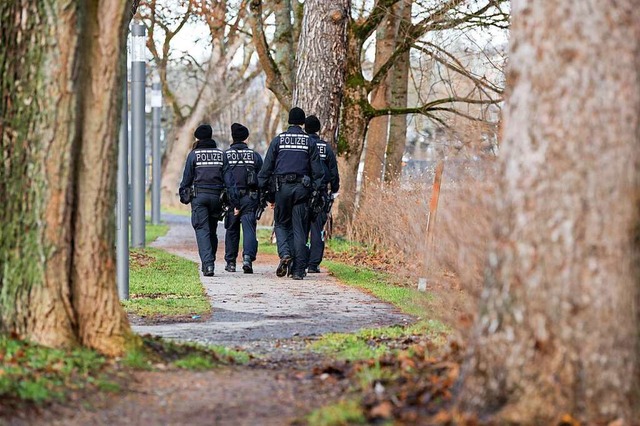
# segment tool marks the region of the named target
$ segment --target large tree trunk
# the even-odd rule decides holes
[[[406,147],[407,115],[395,115],[390,117],[384,172],[384,180],[391,183],[400,177],[402,170],[402,158]],[[406,108],[408,105],[408,89],[410,62],[410,51],[408,50],[399,56],[390,71],[389,82],[391,96],[390,101],[390,106],[394,108]],[[397,37],[401,38],[405,37],[406,29],[411,22],[412,0],[404,0],[393,6],[400,18],[396,33]]]
[[[462,407],[496,415],[498,423],[557,424],[562,414],[569,414],[585,424],[604,424],[619,417],[632,425],[640,416],[638,353],[638,297],[639,161],[640,89],[639,62],[640,18],[636,2],[628,0],[605,4],[597,1],[571,0],[560,3],[514,0],[509,80],[511,89],[505,119],[501,193],[494,251],[489,255],[489,266],[470,357],[464,369],[461,399]]]
[[[391,154],[395,157],[397,150],[404,150],[404,141],[406,133],[406,116],[379,116],[371,119],[366,136],[366,144],[364,166],[364,185],[363,190],[365,194],[369,183],[377,186],[388,174],[386,170],[388,160],[386,155]],[[376,50],[374,66],[374,75],[390,59],[399,44],[401,31],[406,25],[410,25],[411,19],[411,0],[402,0],[391,7],[376,32]],[[407,108],[407,94],[409,50],[401,55],[390,69],[388,74],[372,92],[371,106],[377,109],[392,107]],[[392,168],[397,168],[395,163]]]
[[[349,14],[349,0],[306,0],[302,28],[298,46],[298,65],[296,75],[296,89],[293,98],[293,105],[301,108],[309,115],[317,115],[322,125],[320,136],[336,149],[336,133],[339,119],[345,73],[346,41],[346,31]]]
[[[339,155],[339,167],[341,182],[341,195],[339,200],[338,221],[340,225],[347,225],[353,218],[356,206],[356,196],[358,169],[360,163],[367,127],[371,117],[371,107],[368,100],[368,92],[361,68],[361,58],[362,40],[354,32],[353,22],[348,28],[345,84],[343,92],[342,108],[337,147],[337,151]]]
[[[129,9],[128,1],[76,1],[63,4],[15,0],[0,5],[1,39],[13,41],[0,45],[1,104],[0,203],[1,234],[0,239],[0,331],[47,345],[59,347],[82,344],[110,355],[121,354],[131,334],[126,317],[120,305],[115,284],[114,219],[117,136],[119,113],[120,61]]]
[[[378,186],[381,181],[384,165],[388,134],[389,116],[379,116],[371,119],[366,136],[363,178],[363,191],[365,194],[369,185]],[[393,8],[387,12],[385,18],[376,31],[376,46],[373,73],[377,73],[380,69],[389,59],[393,53],[396,43],[396,21]],[[371,107],[378,109],[389,107],[391,97],[389,81],[389,76],[386,76],[372,92],[371,97]]]

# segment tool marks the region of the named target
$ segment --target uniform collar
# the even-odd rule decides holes
[[[248,149],[248,144],[247,146],[246,142],[235,142],[230,145],[230,148],[235,149]]]
[[[217,148],[217,146],[216,142],[212,139],[204,139],[197,141],[197,142],[194,148],[195,149],[213,148]]]
[[[311,133],[309,134],[308,134],[310,138],[315,139],[320,139],[319,135],[315,133]]]
[[[287,132],[295,131],[297,133],[305,133],[301,126],[299,125],[289,125]]]

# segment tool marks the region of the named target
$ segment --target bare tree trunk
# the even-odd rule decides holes
[[[372,110],[368,100],[368,90],[362,73],[360,53],[362,46],[362,40],[355,34],[353,25],[349,25],[348,29],[345,85],[344,87],[337,148],[339,155],[339,167],[341,182],[341,195],[339,201],[337,223],[346,224],[351,221],[355,212],[358,169],[363,149],[363,143]]]
[[[292,7],[291,0],[274,0],[271,5],[275,16],[275,30],[273,44],[275,64],[280,71],[282,78],[284,84],[292,94],[294,90],[295,80],[295,51],[296,44],[293,37]]]
[[[296,88],[293,98],[293,104],[300,107],[309,115],[313,114],[317,116],[322,124],[321,137],[336,148],[336,133],[338,125],[345,73],[346,41],[346,31],[349,14],[349,0],[306,0],[302,28],[298,46],[299,55],[296,76]]]
[[[389,115],[371,118],[366,136],[363,181],[363,189],[365,193],[369,184],[376,186],[381,182],[384,165],[388,134]],[[396,40],[396,32],[395,17],[392,8],[386,15],[376,32],[376,47],[374,65],[374,73],[378,72],[382,66],[387,62],[395,50]],[[390,104],[391,96],[389,83],[390,79],[388,75],[372,92],[371,106],[377,109],[388,108]]]
[[[381,182],[386,174],[385,170],[386,156],[389,143],[396,147],[398,141],[393,141],[390,132],[390,119],[394,126],[394,137],[398,137],[401,132],[406,133],[406,117],[399,117],[380,116],[371,119],[366,138],[366,147],[364,167],[364,192],[368,183],[376,184]],[[376,50],[374,66],[374,75],[387,63],[398,47],[401,27],[411,24],[411,0],[404,0],[394,4],[385,15],[376,32]],[[378,109],[393,107],[407,108],[407,87],[409,51],[405,51],[394,63],[388,74],[372,92],[371,107]],[[404,121],[404,129],[398,127]]]
[[[469,359],[464,368],[460,400],[463,408],[495,415],[497,423],[558,424],[561,414],[570,414],[584,424],[603,424],[619,418],[632,425],[640,417],[638,352],[638,298],[639,161],[640,89],[639,62],[640,18],[636,2],[629,0],[607,3],[578,0],[553,3],[514,0],[509,79],[511,89],[505,119],[501,192],[494,250],[489,256],[489,267]]]
[[[404,115],[394,115],[389,118],[390,122],[389,124],[384,173],[384,181],[391,182],[399,178],[402,171],[402,158],[406,147],[407,117]],[[391,96],[389,104],[393,108],[406,108],[408,105],[408,89],[410,62],[410,51],[408,50],[399,55],[388,76]],[[403,0],[394,6],[394,11],[400,16],[396,33],[396,36],[400,38],[404,37],[407,27],[411,21],[412,0]]]
[[[0,221],[3,225],[0,237],[0,331],[50,346],[60,347],[81,344],[111,355],[122,354],[127,342],[134,339],[119,301],[115,284],[114,221],[116,144],[119,114],[120,60],[130,2],[84,1],[44,4],[22,0],[3,3],[0,7],[1,37],[14,42],[0,45],[0,74],[2,78],[0,178]]]
[[[270,132],[271,126],[273,119],[273,112],[275,104],[278,101],[272,97],[269,102],[266,109],[262,126],[262,135],[261,140],[267,141],[273,136]]]

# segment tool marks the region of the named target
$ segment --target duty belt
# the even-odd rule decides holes
[[[207,188],[195,187],[196,197],[198,193],[218,194],[220,194],[222,190],[222,188],[217,189],[211,188]]]
[[[276,179],[281,183],[298,183],[302,182],[303,176],[295,174],[287,174],[283,175],[276,175]]]

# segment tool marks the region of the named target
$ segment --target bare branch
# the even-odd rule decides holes
[[[432,51],[416,44],[412,46],[414,48],[425,53],[439,63],[451,70],[471,80],[478,87],[488,89],[501,96],[503,95],[503,90],[493,84],[485,79],[476,76],[465,68],[463,64],[453,55],[442,48],[430,42],[422,42],[426,45],[437,51],[448,58],[455,63],[453,64],[447,61]]]
[[[262,8],[262,0],[251,0],[250,4],[251,18],[251,26],[253,34],[253,40],[260,63],[265,73],[266,77],[267,86],[275,95],[281,104],[286,106],[287,110],[291,106],[292,96],[291,90],[286,86],[274,60],[269,50],[263,25]]]
[[[462,103],[480,105],[496,104],[502,101],[501,100],[491,99],[476,99],[452,96],[447,98],[438,99],[427,103],[421,106],[405,108],[392,108],[392,107],[377,109],[372,109],[370,113],[370,117],[375,117],[387,115],[421,114],[426,115],[433,111],[442,111],[446,108],[439,105],[447,104]]]

